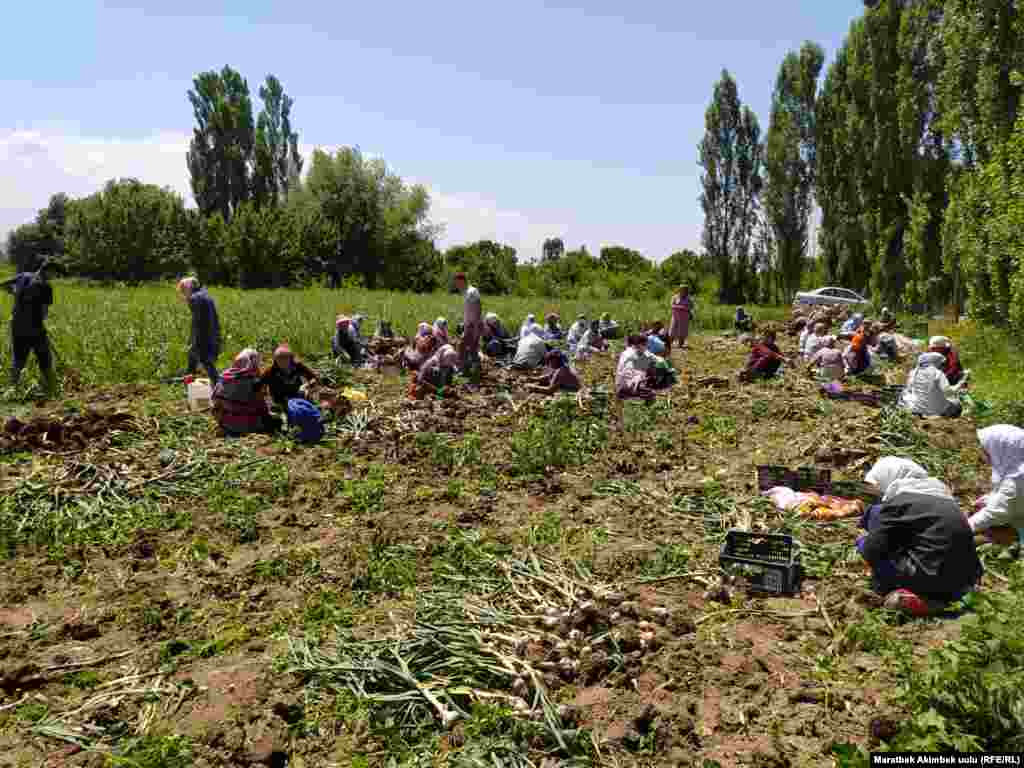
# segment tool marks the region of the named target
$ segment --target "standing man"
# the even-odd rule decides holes
[[[23,272],[2,284],[14,297],[11,321],[12,355],[13,359],[12,383],[17,386],[22,371],[27,363],[30,352],[34,353],[48,390],[52,391],[54,384],[51,351],[45,326],[48,310],[53,302],[53,290],[47,279],[47,272],[50,266],[49,258],[43,257],[36,272]]]
[[[216,305],[205,289],[201,287],[196,277],[186,277],[179,281],[177,287],[179,295],[183,301],[189,305],[192,317],[188,361],[188,375],[194,374],[200,363],[207,372],[213,387],[221,379],[215,364],[221,349],[221,335]]]
[[[463,294],[464,304],[464,327],[459,347],[459,353],[463,375],[468,375],[474,383],[478,383],[480,366],[479,343],[483,331],[481,298],[479,291],[475,287],[468,285],[465,273],[460,272],[455,275],[454,284],[457,290]]]

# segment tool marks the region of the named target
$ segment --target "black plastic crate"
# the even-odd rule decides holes
[[[831,487],[831,470],[826,468],[806,467],[801,467],[796,470],[796,484],[793,490],[800,491],[814,491],[821,494],[829,494]]]
[[[720,566],[728,573],[745,577],[749,588],[755,591],[777,594],[794,594],[799,591],[803,576],[799,542],[788,535],[756,533],[736,529],[728,531],[720,552]]]
[[[795,474],[788,467],[773,465],[760,465],[756,467],[758,487],[759,491],[766,491],[779,486],[792,488],[795,481]]]
[[[798,491],[806,491],[811,490],[824,494],[828,494],[831,484],[831,470],[826,468],[808,467],[801,467],[796,470],[792,470],[786,467],[774,465],[760,465],[756,467],[758,487],[759,491],[763,492],[775,487],[785,487]]]

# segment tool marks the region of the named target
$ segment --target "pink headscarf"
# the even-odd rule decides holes
[[[340,329],[345,328],[349,326],[351,322],[351,318],[347,316],[342,315],[338,315],[336,321],[336,328]]]
[[[176,287],[178,292],[184,299],[188,299],[194,291],[199,288],[199,280],[195,277],[189,276],[179,280]]]
[[[259,368],[260,362],[260,353],[256,350],[251,348],[247,348],[239,352],[234,359],[233,363],[233,367],[240,370],[255,370]]]

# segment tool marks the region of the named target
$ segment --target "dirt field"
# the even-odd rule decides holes
[[[446,402],[405,400],[405,381],[358,370],[352,380],[369,394],[313,448],[271,437],[218,438],[209,416],[188,413],[180,386],[130,386],[79,393],[76,399],[19,413],[33,433],[0,443],[4,560],[0,561],[0,766],[194,766],[629,765],[826,766],[836,745],[868,745],[902,716],[892,703],[894,648],[920,655],[958,634],[956,616],[902,624],[880,611],[853,546],[857,520],[820,522],[778,512],[757,493],[755,465],[828,466],[836,478],[859,479],[879,454],[909,455],[937,470],[965,502],[986,487],[971,421],[917,421],[859,403],[827,401],[803,373],[791,370],[778,382],[741,386],[734,379],[747,350],[731,337],[702,336],[674,356],[682,380],[652,406],[569,400],[558,406],[524,394],[518,375],[489,369],[481,390]],[[719,548],[729,527],[790,532],[802,542],[807,579],[796,597],[757,597],[737,584],[717,586]],[[611,386],[612,358],[579,364],[586,384]],[[886,371],[890,384],[904,381],[904,367]],[[984,588],[1000,588],[999,579],[987,574]]]

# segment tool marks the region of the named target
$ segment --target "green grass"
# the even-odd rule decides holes
[[[138,287],[100,286],[77,280],[55,280],[55,302],[47,322],[60,370],[73,369],[85,385],[108,384],[132,381],[156,381],[181,372],[185,365],[190,316],[169,282]],[[461,299],[454,294],[410,294],[354,289],[331,290],[323,288],[242,291],[234,288],[214,287],[210,291],[218,306],[225,341],[219,364],[226,366],[237,351],[251,345],[268,355],[280,341],[287,341],[299,355],[314,358],[328,356],[337,314],[359,312],[368,316],[363,332],[372,333],[377,318],[390,318],[396,333],[412,333],[419,322],[446,316],[453,326],[461,319]],[[497,312],[510,328],[517,328],[526,315],[557,308],[565,319],[584,311],[590,316],[607,311],[628,329],[655,318],[669,319],[666,301],[605,300],[601,301],[538,299],[484,296],[484,310]],[[701,301],[693,331],[731,328],[734,308]],[[784,308],[754,308],[753,314],[760,319],[773,320],[784,317]],[[0,317],[9,318],[11,296],[0,294]],[[34,362],[23,380],[26,388],[37,383]],[[4,339],[4,360],[10,354]]]

